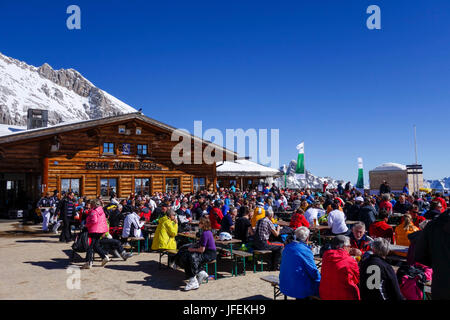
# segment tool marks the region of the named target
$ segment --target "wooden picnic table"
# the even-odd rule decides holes
[[[310,226],[310,230],[313,231],[319,231],[320,233],[320,230],[330,230],[331,228],[330,226],[326,225],[319,225],[317,226]]]
[[[399,245],[390,244],[390,248],[389,246],[390,251],[396,253],[394,252],[398,252],[407,253],[408,252],[409,246],[405,246]]]
[[[224,240],[219,240],[218,236],[214,237],[215,243],[217,245],[224,246],[228,246],[229,244],[230,254],[232,254],[232,248],[233,244],[243,243],[242,242],[242,241],[238,239]],[[177,234],[179,235],[177,236],[182,236],[187,238],[196,240],[200,239],[196,236],[196,233],[190,232],[182,232]]]
[[[288,222],[283,220],[279,220],[274,224],[277,224],[281,226],[289,226],[290,222]]]
[[[181,236],[191,239],[197,240],[199,238],[197,237],[195,232],[181,232],[177,234],[177,236]]]
[[[238,239],[234,239],[234,238],[230,240],[219,240],[218,237],[214,239],[216,240],[215,241],[216,245],[226,246],[229,245],[230,253],[232,256],[233,244],[243,243],[242,242],[242,241]]]
[[[316,226],[310,226],[310,230],[314,232],[316,232],[318,233],[319,247],[321,244],[321,238],[320,231],[323,230],[332,230],[330,229],[332,228],[327,225],[318,225]]]
[[[359,221],[348,220],[344,223],[346,223],[346,225],[352,225],[358,223],[356,222],[361,222]]]
[[[398,213],[393,213],[388,216],[397,217],[402,217],[404,214],[397,212]]]

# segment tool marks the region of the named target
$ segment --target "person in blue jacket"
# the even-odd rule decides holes
[[[309,246],[306,243],[310,233],[309,229],[303,226],[295,230],[295,240],[285,246],[282,255],[279,278],[280,282],[280,290],[285,296],[294,297],[298,299],[306,299],[314,296],[318,297],[319,295],[320,273],[315,263],[313,253]]]

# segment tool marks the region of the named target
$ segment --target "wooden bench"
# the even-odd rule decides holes
[[[269,282],[272,286],[274,290],[274,300],[276,300],[276,298],[282,294],[279,287],[279,277],[275,275],[270,275],[266,276],[259,278],[264,281]],[[287,296],[285,294],[284,296],[284,300],[287,300]]]
[[[163,256],[167,254],[168,260],[167,266],[169,267],[169,256],[173,256],[177,254],[178,252],[178,250],[166,249],[157,249],[159,250],[154,250],[159,253],[159,269],[163,268],[162,267],[162,263],[161,261]]]
[[[166,249],[160,249],[155,251],[159,253],[159,266],[160,270],[162,266],[161,260],[164,255],[167,255],[168,257],[168,268],[169,266],[169,256],[173,256],[177,254],[178,252],[178,250]],[[215,260],[205,263],[205,266],[206,272],[209,276],[208,269],[208,265],[210,264],[214,264],[214,279],[217,280],[217,262],[218,261]],[[208,279],[205,280],[208,282]]]
[[[130,248],[131,246],[130,250],[131,248],[131,253],[133,252],[133,248],[132,244],[133,242],[137,242],[138,246],[138,254],[140,254],[140,241],[145,241],[145,238],[141,237],[128,237],[126,241],[131,244]]]
[[[249,252],[237,250],[233,250],[233,258],[232,256],[234,263],[234,273],[232,270],[232,275],[238,276],[238,261],[240,257],[242,259],[243,267],[243,274],[246,275],[246,268],[245,259],[249,257],[253,257],[253,254],[249,253]]]
[[[263,256],[268,254],[272,254],[272,251],[270,250],[254,250],[253,253],[252,258],[253,256],[253,269],[255,274],[257,272],[256,267],[258,263],[256,256],[258,256],[260,257],[261,273],[263,270]]]
[[[205,263],[206,274],[207,272],[209,276],[208,268],[209,263],[210,264],[214,264],[214,279],[217,280],[217,262],[216,260],[212,260],[212,261]],[[208,284],[208,277],[206,280]]]

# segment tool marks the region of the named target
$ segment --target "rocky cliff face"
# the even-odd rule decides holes
[[[132,112],[137,112],[135,109],[98,88],[85,78],[77,71],[73,69],[65,69],[55,70],[46,63],[37,68],[15,59],[0,54],[0,123],[12,125],[26,125],[27,110],[30,108],[45,109],[49,111],[49,125],[67,121],[86,120]]]

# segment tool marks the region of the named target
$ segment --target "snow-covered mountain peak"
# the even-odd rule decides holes
[[[49,125],[57,124],[61,122],[77,120],[86,120],[132,112],[136,112],[137,110],[98,88],[73,68],[55,70],[46,62],[41,67],[36,67],[4,55],[0,53],[0,123],[14,125],[25,125],[28,108],[43,109],[49,110]]]

